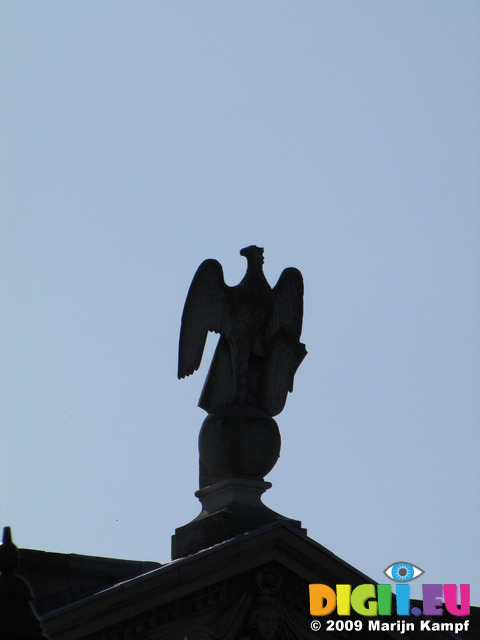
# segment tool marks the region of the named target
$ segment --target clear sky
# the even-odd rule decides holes
[[[162,1],[0,1],[1,214],[1,398],[0,525],[11,525],[17,545],[36,549],[168,562],[171,534],[199,513],[197,433],[206,414],[196,406],[208,365],[184,382],[176,379],[178,336],[183,305],[194,271],[205,257],[221,261],[228,284],[237,284],[246,269],[238,250],[250,243],[265,247],[265,273],[273,286],[285,266],[297,266],[305,277],[304,341],[309,351],[295,378],[295,390],[278,420],[283,448],[263,502],[288,517],[301,519],[310,536],[375,580],[385,582],[384,569],[394,561],[411,561],[426,572],[419,582],[471,582],[473,603],[480,604],[479,574],[480,280],[480,3],[476,1]]]

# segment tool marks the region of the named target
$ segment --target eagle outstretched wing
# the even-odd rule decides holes
[[[208,331],[225,334],[227,321],[228,287],[225,283],[222,267],[218,261],[213,259],[207,259],[200,265],[194,277],[187,296],[182,316],[179,346],[178,378],[182,378],[191,374],[200,367]]]
[[[299,341],[302,327],[303,309],[303,279],[299,270],[295,268],[287,268],[282,273],[273,291],[274,297],[274,304],[271,317],[265,335],[267,347],[260,393],[262,407],[272,416],[276,415],[282,411],[289,391],[293,391],[293,381],[295,373],[306,354],[305,345]]]
[[[271,318],[266,331],[266,341],[268,342],[280,329],[285,334],[298,341],[301,334],[303,314],[303,298],[304,292],[303,277],[298,269],[291,267],[283,271],[276,285],[273,290],[274,298],[274,306]]]

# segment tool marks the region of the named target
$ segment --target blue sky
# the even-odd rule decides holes
[[[210,338],[202,370],[184,382],[176,379],[178,336],[183,305],[193,273],[204,258],[221,261],[228,285],[240,281],[246,266],[238,250],[250,243],[265,247],[265,273],[273,286],[285,266],[297,266],[305,277],[304,341],[309,351],[295,378],[295,390],[278,420],[283,448],[263,502],[288,517],[301,519],[310,536],[373,578],[384,582],[383,569],[396,560],[413,562],[425,571],[424,582],[471,582],[473,603],[480,604],[479,574],[480,328],[480,4],[471,1],[257,2],[4,2],[0,4],[1,245],[1,380],[0,525],[11,525],[16,543],[27,548],[168,562],[172,533],[199,513],[197,436],[205,414],[196,406],[215,341]]]

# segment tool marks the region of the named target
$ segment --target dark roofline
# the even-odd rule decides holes
[[[63,607],[92,595],[117,583],[147,572],[162,565],[155,562],[146,562],[73,554],[67,554],[27,549],[21,549],[18,571],[30,584],[34,595],[34,607],[37,613],[42,616],[49,612]]]

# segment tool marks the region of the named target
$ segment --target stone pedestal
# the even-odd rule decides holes
[[[199,516],[191,522],[176,529],[175,534],[172,538],[172,560],[187,556],[236,536],[275,522],[285,522],[301,530],[301,522],[287,518],[265,506],[261,501],[261,495],[272,486],[271,483],[259,480],[237,477],[231,477],[199,490],[195,494],[202,503],[202,510]]]
[[[200,489],[195,493],[202,505],[202,511],[193,521],[177,529],[172,539],[172,559],[181,558],[241,534],[281,520],[301,529],[301,522],[286,518],[265,506],[261,500],[262,494],[273,485],[263,478],[274,466],[279,456],[281,443],[279,430],[275,420],[263,412],[254,408],[230,404],[220,409],[206,418],[202,426],[199,437],[200,471]]]

